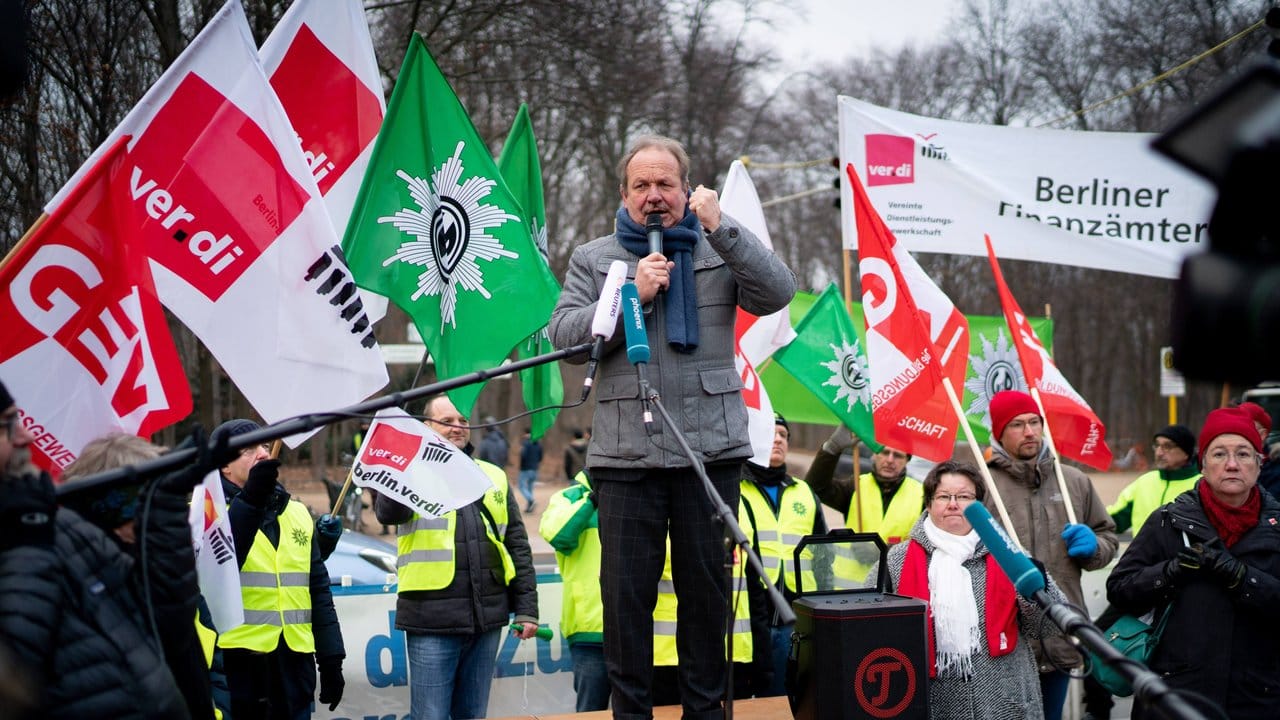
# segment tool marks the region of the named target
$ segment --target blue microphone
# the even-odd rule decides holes
[[[650,358],[650,348],[646,333],[642,307],[639,299],[637,287],[633,281],[622,284],[620,292],[627,358],[636,368],[643,413],[642,417],[647,431],[652,434],[653,430],[651,410],[649,404],[649,387],[646,366]]]
[[[627,359],[634,365],[646,364],[650,359],[650,349],[646,333],[641,303],[638,296],[638,289],[634,282],[627,282],[622,285],[621,292],[623,324],[625,335]]]
[[[1016,547],[1005,532],[982,503],[974,501],[962,511],[1000,567],[1013,583],[1017,592],[1025,598],[1034,598],[1037,593],[1045,590],[1046,584],[1043,573],[1032,563],[1030,558]]]

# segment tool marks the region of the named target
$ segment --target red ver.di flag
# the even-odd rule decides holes
[[[344,231],[386,109],[380,75],[361,0],[294,0],[258,52],[265,71],[293,127],[307,165],[318,185],[338,238]],[[386,298],[362,291],[364,313],[374,322],[386,314]]]
[[[937,462],[952,456],[959,419],[942,382],[948,380],[956,394],[963,388],[969,342],[967,320],[927,276],[908,252],[898,243],[871,204],[852,165],[845,166],[853,189],[863,307],[867,325],[867,353],[872,385],[872,409],[877,442]]]
[[[1100,470],[1106,470],[1112,463],[1112,453],[1105,441],[1105,427],[1083,397],[1078,394],[1058,369],[1007,286],[1005,282],[989,236],[984,236],[991,266],[1004,315],[1009,326],[1028,387],[1038,389],[1053,443],[1062,456]]]
[[[487,475],[464,453],[421,421],[408,416],[400,409],[380,410],[366,434],[352,467],[353,482],[359,486],[373,489],[424,517],[435,517],[473,502],[494,486]]]
[[[352,278],[340,255],[338,240],[296,136],[261,67],[239,0],[229,0],[119,125],[108,142],[125,133],[132,134],[124,185],[140,222],[127,236],[150,255],[159,298],[209,349],[256,410],[268,422],[356,403],[387,384],[386,368]],[[306,437],[299,434],[285,440],[294,447]],[[59,196],[50,205],[50,211],[63,201]]]
[[[0,271],[0,316],[5,319],[0,345],[0,377],[17,400],[23,426],[35,437],[30,446],[34,462],[56,474],[69,464],[89,441],[115,431],[146,436],[187,416],[192,406],[188,385],[159,302],[145,254],[125,240],[137,222],[124,191],[128,167],[123,138],[114,142],[69,190],[66,198],[16,251]]]

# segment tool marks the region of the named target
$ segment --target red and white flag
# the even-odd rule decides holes
[[[214,626],[220,632],[226,632],[244,623],[244,618],[239,569],[220,472],[212,470],[194,490],[189,510],[189,523],[191,527],[200,592],[207,603]]]
[[[1077,393],[1058,369],[1031,326],[1006,284],[989,236],[984,236],[988,255],[1004,315],[1012,336],[1029,387],[1038,389],[1054,446],[1062,456],[1100,470],[1108,469],[1112,462],[1112,453],[1105,441],[1105,427],[1083,397]]]
[[[17,401],[23,426],[33,435],[32,460],[56,475],[92,440],[113,431],[146,436],[187,416],[192,408],[189,388],[142,249],[127,241],[138,221],[125,193],[129,165],[124,151],[125,137],[110,143],[67,191],[66,198],[0,268],[0,316],[5,319],[0,341],[0,377]]]
[[[323,198],[338,237],[343,235],[386,108],[377,62],[361,0],[295,0],[260,48],[259,55],[265,71],[295,131],[304,156]],[[387,299],[362,289],[365,313],[373,322],[386,315]]]
[[[775,351],[791,342],[797,336],[791,325],[788,307],[761,318],[738,307],[735,325],[735,364],[744,384],[743,396],[748,412],[748,427],[754,454],[750,461],[764,467],[769,467],[775,429],[774,412],[770,398],[756,371]],[[769,248],[773,248],[757,191],[741,161],[733,161],[720,196],[721,209],[753,233]]]
[[[462,451],[423,422],[407,415],[397,407],[379,411],[366,434],[351,468],[352,480],[357,485],[372,489],[425,517],[437,517],[468,504],[495,489],[492,482],[482,469]]]
[[[876,439],[885,445],[937,462],[952,457],[959,419],[942,383],[949,378],[953,389],[963,388],[969,343],[968,322],[891,233],[871,203],[851,163],[846,167],[853,193],[863,307],[867,325],[867,353],[872,385],[872,405]]]
[[[125,188],[142,221],[129,235],[150,257],[160,300],[202,340],[260,415],[269,422],[359,402],[387,384],[386,368],[316,184],[292,128],[262,69],[239,0],[229,0],[109,137],[108,144],[123,134],[131,134]],[[285,439],[294,447],[306,438],[299,435]],[[49,206],[56,209],[67,188]]]

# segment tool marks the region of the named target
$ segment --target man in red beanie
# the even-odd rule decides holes
[[[1034,399],[1025,392],[1001,390],[990,401],[992,452],[988,467],[1022,546],[1043,564],[1073,604],[1084,607],[1081,572],[1103,568],[1114,558],[1118,545],[1114,523],[1086,474],[1068,465],[1061,468],[1070,496],[1063,499],[1056,477],[1053,457],[1043,442],[1044,423]],[[1068,674],[1057,669],[1079,666],[1081,658],[1065,637],[1048,638],[1034,647],[1039,668],[1046,720],[1060,720],[1069,680]],[[1080,523],[1068,523],[1065,502],[1070,502]],[[994,500],[990,493],[983,502],[994,511]]]

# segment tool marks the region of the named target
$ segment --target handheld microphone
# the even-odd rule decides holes
[[[626,278],[626,262],[616,259],[610,266],[599,297],[590,330],[596,339],[590,353],[580,401],[585,401],[592,387],[605,341],[611,339],[615,331],[620,310],[620,289]]]
[[[1045,590],[1046,584],[1043,573],[1033,564],[1028,556],[1016,548],[1012,541],[982,503],[974,502],[964,509],[964,514],[999,565],[1014,585],[1017,592],[1025,598],[1034,599],[1036,594]]]
[[[658,253],[662,255],[663,245],[663,237],[662,216],[658,213],[652,213],[647,216],[646,221],[646,229],[649,251],[650,254]]]
[[[645,329],[642,306],[640,302],[636,285],[632,281],[622,285],[620,293],[621,298],[627,358],[636,368],[643,409],[643,420],[648,431],[652,433],[652,414],[649,404],[649,388],[646,365],[650,358],[650,349]]]

